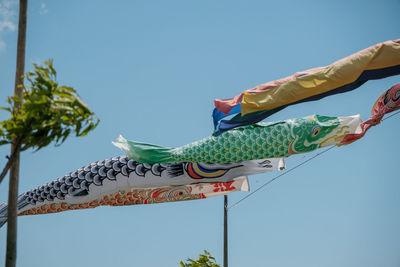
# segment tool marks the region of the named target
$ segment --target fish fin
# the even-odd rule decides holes
[[[78,190],[73,193],[72,196],[76,197],[83,196],[87,196],[89,192],[87,191],[89,190],[83,189],[79,190],[78,192]]]
[[[119,148],[125,151],[130,158],[138,162],[143,163],[163,163],[174,162],[176,161],[172,155],[173,148],[164,147],[152,144],[144,143],[133,141],[127,140],[120,135],[113,144]]]
[[[167,172],[169,176],[171,178],[179,176],[184,174],[184,163],[173,163],[167,166]]]
[[[28,199],[27,194],[21,194],[18,198],[17,203],[18,213],[24,208],[31,203],[28,202]]]

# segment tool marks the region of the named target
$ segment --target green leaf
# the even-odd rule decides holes
[[[99,122],[95,115],[81,98],[77,94],[75,88],[64,86],[59,86],[56,80],[56,72],[53,66],[53,62],[50,60],[45,62],[43,66],[34,64],[34,70],[25,75],[27,84],[24,85],[25,90],[22,99],[15,96],[7,98],[10,107],[1,107],[0,109],[10,112],[10,118],[0,123],[1,144],[7,144],[11,142],[9,141],[24,136],[24,142],[21,147],[24,150],[31,148],[37,151],[53,142],[57,145],[61,145],[69,137],[71,132],[75,132],[77,136],[85,136],[91,131],[95,129]],[[13,106],[17,103],[20,103],[22,107],[18,113],[14,112]]]
[[[198,260],[194,260],[190,258],[186,259],[187,263],[180,261],[180,265],[184,267],[221,267],[215,261],[215,259],[208,251],[204,250],[204,254],[199,254],[199,258]]]
[[[6,140],[0,140],[0,146],[3,145],[10,144],[10,142]]]
[[[4,107],[0,107],[1,110],[3,110],[7,111],[11,113],[12,111],[12,109],[10,108]]]

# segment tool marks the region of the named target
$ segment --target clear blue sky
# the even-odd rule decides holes
[[[30,1],[28,11],[26,69],[32,69],[31,65],[53,57],[59,83],[73,86],[101,120],[99,127],[86,138],[71,138],[60,147],[48,147],[36,153],[24,152],[21,159],[20,193],[53,180],[88,163],[122,154],[111,142],[121,133],[127,138],[169,146],[179,146],[207,136],[212,132],[211,112],[214,98],[228,98],[256,85],[290,75],[297,71],[326,65],[376,43],[400,38],[399,1],[251,1]],[[364,138],[349,146],[336,148],[276,181],[229,211],[229,261],[231,267],[252,266],[282,266],[311,267],[330,266],[353,267],[400,266],[400,185],[398,153],[400,146],[398,141],[400,116],[396,116],[371,129]],[[193,257],[207,248],[222,264],[223,216],[223,197],[218,197],[205,200],[112,208],[108,207],[46,215],[19,217],[18,266],[177,266],[180,260]],[[315,114],[338,116],[360,114],[366,119],[375,100],[382,92],[400,81],[399,76],[369,82],[353,92],[287,108],[269,119],[278,120]],[[0,106],[6,105],[6,97],[13,93],[17,33],[15,29],[17,5],[14,1],[0,1]],[[250,176],[252,191],[278,173]],[[6,230],[4,226],[0,231],[0,265],[4,264]],[[288,158],[288,169],[315,154],[305,154]],[[6,200],[8,182],[7,178],[0,186],[0,203]],[[3,166],[10,147],[0,147],[0,162]],[[229,195],[230,204],[249,193],[240,192]],[[5,113],[0,111],[0,119],[5,119]]]

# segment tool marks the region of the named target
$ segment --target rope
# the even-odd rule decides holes
[[[276,176],[265,183],[252,192],[247,195],[236,202],[227,208],[229,210],[248,198],[260,190],[274,181],[279,178],[285,175],[303,165],[314,159],[319,156],[329,151],[335,147],[337,146],[333,146],[323,151],[304,161],[292,168],[279,175]],[[383,119],[380,121],[383,121],[392,117],[400,113],[400,110]]]

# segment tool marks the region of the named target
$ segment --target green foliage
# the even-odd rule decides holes
[[[25,77],[28,84],[24,86],[24,90],[22,98],[15,96],[8,98],[9,107],[0,107],[0,109],[9,112],[10,118],[4,121],[0,122],[0,145],[10,144],[14,142],[21,147],[21,151],[31,148],[38,150],[46,146],[53,141],[58,145],[62,144],[71,133],[75,133],[76,136],[84,136],[98,125],[99,121],[90,110],[88,106],[81,99],[73,88],[65,86],[59,86],[56,80],[56,72],[51,61],[46,61],[44,66],[34,65],[34,71],[27,73]],[[17,112],[14,104],[20,104],[21,109]]]
[[[215,259],[208,251],[204,250],[204,254],[199,254],[199,258],[198,260],[194,260],[189,258],[187,259],[187,263],[182,263],[184,262],[180,261],[180,266],[183,267],[219,267],[221,266],[216,263]]]

